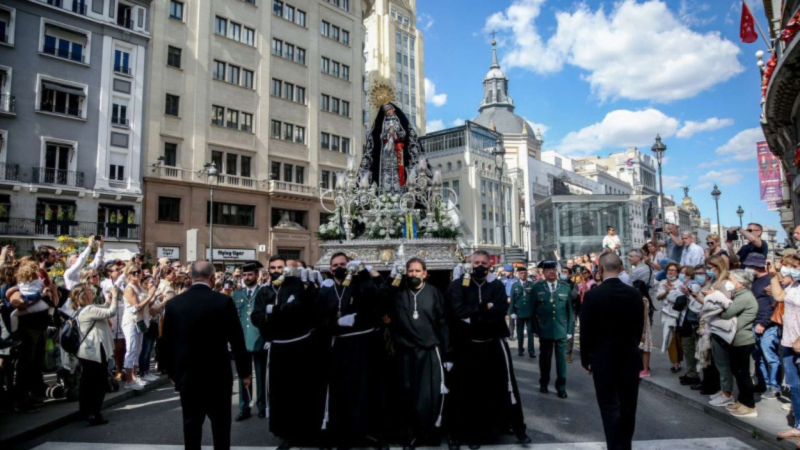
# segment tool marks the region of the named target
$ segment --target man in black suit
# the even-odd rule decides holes
[[[212,291],[215,269],[209,262],[201,261],[193,264],[191,272],[192,286],[185,292],[171,299],[166,305],[162,338],[163,342],[163,354],[169,376],[180,396],[183,415],[185,448],[199,450],[201,446],[202,426],[207,415],[211,421],[213,440],[215,450],[226,450],[230,448],[232,383],[233,379],[228,348],[230,343],[238,372],[245,386],[249,387],[252,368],[246,349],[244,337],[235,306],[231,297]]]
[[[586,371],[593,376],[597,399],[602,418],[608,450],[631,450],[635,424],[639,383],[639,373],[642,369],[642,359],[639,348],[644,326],[644,303],[638,290],[624,284],[618,277],[622,270],[622,261],[615,253],[607,252],[599,258],[599,268],[603,281],[598,287],[586,293],[580,313],[581,335],[581,362]]]

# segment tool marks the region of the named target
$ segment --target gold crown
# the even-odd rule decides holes
[[[375,108],[379,108],[388,103],[394,102],[396,98],[394,88],[387,84],[382,82],[379,82],[374,84],[370,91],[369,96],[371,105]]]

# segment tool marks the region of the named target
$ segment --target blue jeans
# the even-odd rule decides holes
[[[783,347],[783,363],[785,374],[785,378],[787,383],[790,388],[790,398],[794,411],[800,411],[800,354],[796,354],[791,347]],[[794,427],[800,429],[800,414],[795,416]]]
[[[761,335],[754,333],[756,341],[752,354],[755,364],[758,383],[756,387],[779,391],[781,386],[781,379],[782,375],[781,371],[780,350],[780,339],[778,335],[779,326],[773,326],[763,331]]]
[[[139,376],[144,376],[148,374],[150,370],[152,352],[158,336],[157,333],[151,333],[148,328],[148,332],[145,332],[142,341],[142,347],[138,363]]]

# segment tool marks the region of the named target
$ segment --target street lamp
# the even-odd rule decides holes
[[[742,208],[740,204],[736,212],[740,220],[740,228],[744,227],[743,226],[743,224],[742,219],[744,214],[744,210]]]
[[[665,221],[665,216],[664,199],[662,175],[662,163],[664,154],[668,146],[664,145],[659,134],[657,134],[654,145],[651,148],[657,159],[659,182],[659,197],[661,221],[661,225],[663,228]]]
[[[206,175],[207,182],[210,191],[209,212],[209,259],[213,267],[213,222],[214,218],[213,207],[213,200],[214,184],[212,184],[212,177],[214,182],[218,182],[219,173],[215,163],[211,162],[204,165],[204,169],[200,172]]]
[[[504,188],[502,180],[505,151],[502,140],[498,140],[498,144],[495,149],[494,156],[495,154],[495,165],[499,180],[500,186],[500,203],[501,211],[500,215],[501,227],[501,254],[502,262],[504,265],[506,261],[505,246],[505,219],[504,215],[505,211],[504,194]]]
[[[721,191],[718,188],[716,184],[715,184],[711,194],[715,201],[716,207],[716,213],[718,225],[718,233],[720,237],[722,239],[721,225],[719,217],[719,206],[718,202],[721,195]]]

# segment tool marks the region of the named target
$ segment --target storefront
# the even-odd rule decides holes
[[[231,267],[241,266],[247,262],[257,260],[257,252],[255,249],[237,248],[221,248],[213,247],[213,261],[217,270],[224,270]],[[211,253],[207,247],[205,253],[206,260],[212,260]]]

